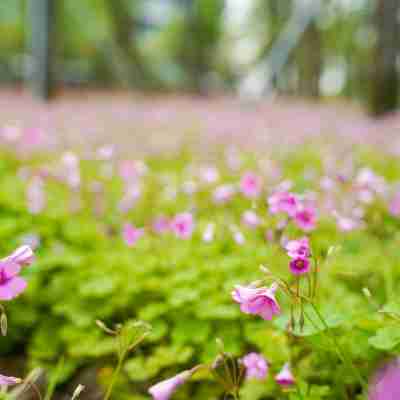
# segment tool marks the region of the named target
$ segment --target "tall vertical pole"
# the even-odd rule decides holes
[[[29,8],[28,10],[30,22],[30,47],[32,63],[30,73],[31,85],[34,95],[43,100],[49,100],[54,92],[54,72],[53,63],[55,36],[55,4],[57,0],[29,0]]]
[[[399,90],[399,77],[397,69],[397,60],[399,48],[400,30],[399,18],[400,6],[399,0],[376,0],[375,23],[377,37],[377,41],[375,51],[375,57],[372,69],[371,86],[372,86],[370,103],[372,114],[379,116],[391,111],[395,110],[398,104]]]

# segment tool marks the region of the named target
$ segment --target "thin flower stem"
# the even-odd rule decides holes
[[[313,257],[314,263],[314,275],[313,273],[314,281],[313,289],[312,293],[311,298],[315,298],[317,290],[318,280],[318,271],[319,267],[317,258],[315,257]]]
[[[115,384],[117,378],[121,370],[122,366],[125,356],[125,354],[122,354],[122,355],[118,357],[118,362],[117,366],[114,371],[112,376],[111,381],[108,387],[104,400],[109,400],[111,396],[113,388]]]
[[[304,400],[303,394],[302,393],[298,385],[296,385],[297,392],[300,400]]]
[[[365,388],[367,384],[366,382],[358,370],[354,365],[352,361],[347,357],[346,352],[342,348],[335,336],[336,335],[331,334],[330,336],[333,343],[338,354],[344,363],[347,364],[348,368],[352,370],[354,374],[363,388]],[[324,326],[325,330],[330,333],[330,329],[324,318],[317,308],[314,303],[311,302],[310,304],[321,322]]]

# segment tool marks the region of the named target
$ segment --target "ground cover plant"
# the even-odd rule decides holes
[[[39,366],[45,371],[48,386],[36,388],[51,399],[62,393],[72,393],[89,371],[98,392],[74,392],[82,398],[145,399],[217,399],[231,396],[242,399],[357,399],[374,398],[367,384],[381,364],[398,353],[400,341],[400,304],[396,295],[399,288],[400,164],[396,158],[375,149],[361,148],[347,152],[309,145],[274,154],[242,154],[236,149],[221,151],[220,156],[206,161],[184,152],[178,157],[137,160],[117,157],[110,145],[82,155],[71,152],[48,156],[28,156],[4,150],[0,159],[0,250],[4,257],[16,249],[34,249],[36,260],[29,268],[15,267],[10,277],[5,269],[0,282],[0,297],[3,301],[1,352],[8,360],[23,359],[15,370],[6,363],[1,373],[22,377]],[[3,291],[10,278],[21,279],[14,292]],[[3,386],[22,383],[18,378],[9,378]],[[16,386],[4,398],[15,398]]]

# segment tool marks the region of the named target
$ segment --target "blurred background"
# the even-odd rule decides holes
[[[0,82],[3,86],[30,86],[37,97],[47,100],[67,87],[92,88],[121,88],[131,90],[170,92],[180,91],[204,95],[227,93],[235,96],[259,98],[277,94],[315,99],[347,98],[360,104],[372,114],[379,116],[396,109],[398,100],[399,0],[111,0],[1,0],[0,5]]]

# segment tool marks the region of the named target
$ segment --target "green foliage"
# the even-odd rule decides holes
[[[95,321],[99,319],[109,326],[132,319],[144,320],[154,328],[145,342],[129,356],[123,366],[123,375],[115,390],[115,399],[142,398],[149,384],[200,362],[211,362],[218,352],[214,338],[221,337],[227,351],[239,356],[250,350],[261,351],[270,362],[270,375],[277,373],[285,361],[291,360],[304,398],[308,400],[342,399],[344,384],[350,391],[357,388],[357,382],[329,345],[327,331],[310,308],[305,310],[313,322],[307,321],[303,330],[296,328],[290,336],[287,332],[289,305],[287,299],[278,294],[283,314],[272,323],[242,314],[229,296],[234,284],[253,281],[261,276],[257,266],[264,263],[275,273],[288,277],[287,259],[277,243],[266,243],[260,231],[245,230],[246,246],[235,245],[228,231],[217,231],[214,243],[203,243],[200,230],[210,221],[239,223],[242,212],[252,206],[250,200],[239,198],[224,208],[213,205],[208,188],[200,190],[191,198],[180,191],[173,201],[162,190],[160,176],[168,176],[173,189],[178,189],[186,179],[185,161],[149,161],[151,172],[144,178],[145,186],[143,197],[126,217],[119,213],[116,204],[123,192],[119,177],[108,178],[101,175],[101,163],[97,161],[82,161],[83,186],[82,191],[83,209],[70,213],[71,193],[61,184],[51,180],[45,184],[50,203],[41,214],[33,216],[27,212],[24,196],[25,183],[17,176],[21,163],[5,153],[0,160],[0,221],[1,255],[13,250],[25,234],[39,234],[41,242],[34,265],[24,270],[29,285],[26,294],[6,305],[9,319],[9,336],[0,342],[0,353],[9,355],[24,350],[28,367],[41,366],[53,372],[58,384],[69,381],[84,366],[95,365],[99,372],[99,382],[105,384],[111,379],[108,372],[115,362],[115,341],[97,327]],[[366,229],[346,234],[338,233],[333,221],[323,218],[311,237],[314,253],[324,259],[331,245],[339,248],[321,267],[319,298],[330,331],[336,338],[365,377],[388,354],[398,354],[400,341],[399,324],[395,317],[400,308],[395,300],[400,280],[398,241],[400,224],[378,203],[368,209]],[[129,221],[139,226],[149,225],[154,217],[164,213],[170,216],[189,208],[196,203],[196,232],[190,240],[180,240],[169,234],[158,236],[148,230],[133,248],[128,248],[121,239],[122,223]],[[321,160],[307,149],[293,158],[282,158],[286,177],[291,178],[299,191],[315,188],[315,182],[305,179],[302,158],[313,171],[321,171]],[[242,399],[277,399],[280,391],[270,378],[265,382],[247,382],[242,391]],[[190,385],[177,395],[177,399],[190,395],[194,399],[217,398],[221,389],[207,381]],[[104,213],[99,217],[94,209],[99,199],[88,187],[95,180],[108,186],[102,198]],[[400,167],[393,169],[375,159],[381,173],[394,181],[400,177]],[[370,305],[361,291],[368,286],[377,304],[386,304],[378,309]],[[224,181],[234,181],[238,178],[222,168]],[[257,210],[264,218],[267,214],[265,204],[260,204]],[[294,227],[287,232],[294,238],[302,234]],[[275,221],[264,219],[264,228],[271,227]],[[292,400],[301,399],[296,392],[290,394]],[[359,157],[367,163],[368,154]]]

